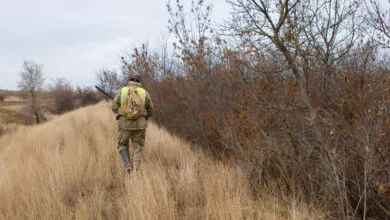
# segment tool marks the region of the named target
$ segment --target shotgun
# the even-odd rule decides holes
[[[111,99],[112,101],[114,99],[111,95],[106,92],[101,88],[95,85],[95,88],[98,90],[107,97]]]
[[[111,99],[112,101],[114,99],[111,95],[106,92],[101,88],[95,85],[95,88],[98,90],[107,97]],[[116,116],[116,120],[118,120],[123,116],[119,114]]]

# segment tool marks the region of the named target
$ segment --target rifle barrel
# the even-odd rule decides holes
[[[113,100],[114,98],[102,89],[99,87],[95,85],[95,88],[105,95],[107,97]]]

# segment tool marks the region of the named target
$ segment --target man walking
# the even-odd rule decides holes
[[[153,112],[153,104],[150,95],[145,89],[141,87],[141,76],[135,73],[128,76],[129,81],[128,85],[120,90],[115,97],[112,104],[112,109],[114,113],[118,114],[117,119],[118,128],[117,145],[120,154],[124,163],[124,166],[129,174],[133,169],[137,171],[140,167],[142,152],[145,142],[145,133],[147,126],[148,117],[152,116]],[[130,142],[134,150],[133,161],[130,160],[129,146]]]

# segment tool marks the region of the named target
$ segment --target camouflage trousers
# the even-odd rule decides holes
[[[127,130],[119,128],[118,131],[117,142],[118,146],[117,147],[119,151],[126,149],[132,150],[128,148],[131,144],[133,148],[133,159],[129,161],[133,161],[133,166],[132,166],[135,170],[139,170],[140,165],[142,157],[142,152],[145,142],[145,129],[139,130]]]

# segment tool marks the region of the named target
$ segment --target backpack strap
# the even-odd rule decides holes
[[[145,104],[146,98],[146,90],[140,87],[139,87],[136,89],[138,93],[140,96],[140,97],[144,104]]]
[[[127,100],[126,99],[129,89],[129,87],[123,87],[121,90],[120,103],[122,107],[123,103]]]

